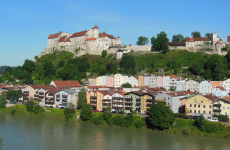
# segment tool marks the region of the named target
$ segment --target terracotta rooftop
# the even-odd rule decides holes
[[[116,38],[121,38],[119,36]]]
[[[88,89],[93,89],[104,88],[108,88],[105,86],[87,86]]]
[[[51,39],[54,35],[55,34],[50,34],[48,38],[49,39]]]
[[[69,38],[66,37],[68,36],[62,36],[61,38],[60,36],[59,42],[70,42]]]
[[[100,37],[109,37],[109,35],[104,32],[103,33],[98,36]]]
[[[55,85],[59,88],[60,87],[81,87],[81,83],[80,85],[79,81],[73,80],[75,81],[69,81],[71,80],[67,81],[54,81]]]
[[[191,37],[193,38],[186,38],[186,42],[190,42],[189,41],[191,42],[198,41],[211,41],[211,38],[207,37],[195,38]]]
[[[49,35],[48,39],[58,38],[60,36],[61,32],[60,33],[52,34]]]
[[[165,93],[172,96],[180,96],[189,95],[185,92],[168,92],[170,93]]]
[[[86,31],[77,32],[73,34],[70,38],[79,37],[79,36],[83,36],[87,33],[87,29]]]
[[[219,98],[225,101],[230,102],[230,96],[228,95],[229,96],[227,96]]]
[[[214,101],[218,100],[218,97],[209,95],[205,95],[202,97],[204,97],[212,101]]]
[[[175,75],[170,75],[170,79],[175,78],[179,78]]]
[[[215,44],[221,44],[218,40]]]
[[[97,25],[96,25],[91,29],[99,29]]]
[[[218,88],[222,91],[227,91],[224,87],[220,86],[216,86],[216,88]]]
[[[114,39],[116,39],[113,35],[109,35],[109,38]]]
[[[84,41],[91,41],[96,40],[96,38],[88,38]]]

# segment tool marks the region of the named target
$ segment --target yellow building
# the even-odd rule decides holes
[[[196,96],[195,96],[187,100],[185,105],[185,109],[190,112],[187,114],[190,115],[194,115],[198,113],[202,115],[206,118],[210,117],[211,118],[212,118],[213,110],[213,102],[219,99],[216,97],[211,96],[207,95],[203,96],[202,95],[198,95]]]
[[[102,101],[104,97],[104,96],[101,92],[97,91],[90,91],[86,92],[87,103],[91,105],[95,111],[96,110],[102,111],[103,109]]]
[[[139,77],[138,75],[138,86],[144,86],[144,76],[140,75]]]
[[[100,76],[96,78],[96,86],[102,86],[103,84],[103,78]]]
[[[230,112],[230,96],[228,96],[220,98],[218,101],[213,102],[213,114],[216,115],[227,115],[229,118]]]

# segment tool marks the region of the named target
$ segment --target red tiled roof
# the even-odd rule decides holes
[[[108,37],[108,33],[107,35],[104,31],[102,34],[99,34],[99,37]]]
[[[119,36],[116,38],[121,38]]]
[[[91,41],[96,40],[96,38],[88,38],[84,41]]]
[[[71,42],[69,38],[66,38],[65,42]]]
[[[221,39],[220,37],[220,41],[224,41]]]
[[[220,86],[216,86],[216,88],[218,88],[222,91],[227,91],[224,87]]]
[[[212,101],[215,101],[219,99],[215,96],[207,95],[202,96]]]
[[[55,85],[58,87],[81,87],[81,86],[79,82],[80,81],[54,81]]]
[[[175,75],[170,75],[170,79],[175,78],[179,78]]]
[[[152,91],[166,91],[164,89],[156,88],[151,88]]]
[[[218,40],[215,44],[221,44]]]
[[[87,86],[88,89],[93,89],[104,88],[108,88],[105,86]]]
[[[219,98],[225,101],[230,102],[230,96],[228,95],[229,96],[227,96]]]
[[[61,32],[59,33],[57,33],[52,36],[51,39],[58,38],[60,36]]]
[[[199,41],[211,41],[211,38],[207,37],[208,38],[204,37],[199,38],[195,38],[191,37],[193,38],[186,38],[186,42],[190,42]]]
[[[49,39],[51,39],[54,35],[55,34],[50,34],[48,38]]]
[[[96,25],[91,29],[99,29],[97,25]]]
[[[109,38],[114,39],[116,39],[113,35],[109,35]]]
[[[180,96],[187,95],[187,93],[183,92],[168,92],[170,93],[165,93],[172,96]]]
[[[82,36],[83,36],[87,33],[87,29],[86,31],[83,31],[75,33],[69,38],[72,38]]]
[[[62,36],[61,38],[60,36],[59,42],[64,42],[67,36]]]

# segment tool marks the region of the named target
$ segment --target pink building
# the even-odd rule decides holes
[[[157,87],[163,87],[163,77],[162,76],[158,76],[157,79]]]
[[[115,78],[113,77],[107,77],[106,80],[106,86],[109,87],[114,87],[115,83]]]

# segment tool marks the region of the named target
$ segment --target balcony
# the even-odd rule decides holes
[[[140,106],[142,104],[140,103],[136,103],[136,106]]]
[[[28,100],[30,98],[26,97],[23,96],[24,101],[25,100]]]
[[[147,102],[153,102],[153,99],[147,99]]]
[[[112,106],[112,108],[119,109],[123,109],[123,106]]]
[[[29,93],[23,93],[23,96],[29,96]]]
[[[93,104],[89,104],[93,107],[97,107],[97,105]]]
[[[65,95],[62,95],[62,99],[67,98],[69,96]]]
[[[54,95],[49,93],[48,96],[54,96]]]
[[[45,104],[54,104],[54,101],[45,101]]]
[[[140,107],[136,107],[136,110],[140,110],[141,108]]]
[[[141,101],[141,99],[139,98],[137,98],[136,101]]]
[[[55,99],[51,98],[46,97],[46,100],[53,100]]]
[[[214,109],[213,112],[221,112],[221,109]]]
[[[38,100],[41,101],[39,98],[34,98],[34,100]]]
[[[39,95],[38,94],[34,94],[34,97],[38,97]]]
[[[121,100],[125,99],[122,97],[113,97],[113,99]]]
[[[221,107],[221,104],[213,104],[213,107]]]
[[[125,107],[126,110],[132,110],[132,107]]]
[[[22,93],[29,93],[29,91],[25,91]]]
[[[96,103],[98,102],[94,100],[90,100],[90,103]]]
[[[44,95],[44,92],[39,92],[39,95]]]
[[[161,100],[157,99],[156,102],[164,102],[165,104],[166,100]]]
[[[102,105],[106,105],[105,106],[109,104],[110,105],[112,104],[110,103],[102,103]]]
[[[132,105],[132,102],[125,102],[125,105]]]
[[[125,98],[125,100],[130,101],[132,101],[132,98]]]
[[[123,104],[123,100],[122,102],[114,101],[113,102],[113,103],[122,104]]]
[[[37,97],[41,98],[44,98],[44,95],[40,95]]]
[[[56,97],[60,97],[60,94],[57,94]]]
[[[147,107],[150,107],[154,104],[147,104]]]
[[[90,96],[90,99],[97,99],[97,96]]]

